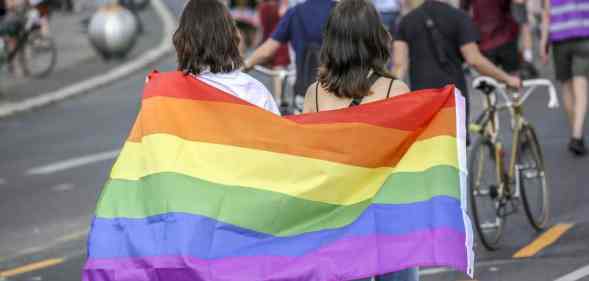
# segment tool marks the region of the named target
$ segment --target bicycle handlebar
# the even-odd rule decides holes
[[[544,86],[548,88],[549,98],[548,107],[551,108],[555,108],[559,107],[559,103],[555,88],[553,84],[550,80],[546,79],[530,79],[528,80],[524,80],[522,83],[523,87],[531,87]]]
[[[553,84],[550,80],[546,79],[531,79],[522,81],[523,88],[528,88],[522,98],[521,103],[527,99],[531,93],[535,88],[540,86],[544,86],[548,88],[549,97],[548,108],[555,108],[559,107],[559,103],[555,88]],[[498,83],[495,79],[485,76],[479,76],[473,80],[473,88],[483,91],[489,91],[491,92],[497,89],[500,89],[502,94],[507,98],[503,90],[505,88],[505,84]]]

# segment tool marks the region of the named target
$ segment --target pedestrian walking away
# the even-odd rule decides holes
[[[568,147],[573,154],[579,156],[586,155],[587,151],[584,141],[583,133],[587,110],[588,97],[587,78],[589,71],[589,27],[586,23],[589,19],[589,8],[583,0],[544,0],[544,11],[542,21],[542,30],[540,54],[544,63],[548,63],[548,54],[549,46],[552,46],[552,54],[554,63],[556,78],[561,84],[565,110],[567,114],[571,131],[571,137]]]
[[[245,62],[245,69],[250,70],[256,65],[266,62],[274,56],[282,44],[290,43],[294,49],[297,78],[294,87],[294,91],[297,98],[295,103],[302,111],[302,103],[305,92],[308,86],[316,80],[316,76],[318,61],[318,54],[322,41],[322,30],[331,10],[336,2],[332,0],[310,0],[297,5],[289,9],[281,19],[271,37],[267,40],[258,48],[253,53]]]
[[[409,69],[410,87],[413,90],[442,87],[449,84],[454,84],[467,99],[466,106],[466,123],[469,119],[468,92],[466,86],[466,80],[462,65],[464,61],[473,67],[480,73],[494,78],[505,83],[511,87],[520,87],[521,82],[519,78],[508,74],[496,66],[481,54],[477,43],[479,39],[476,27],[468,15],[463,11],[449,4],[449,0],[429,0],[403,17],[399,25],[398,32],[393,45],[394,53],[394,65],[393,74],[401,79]]]

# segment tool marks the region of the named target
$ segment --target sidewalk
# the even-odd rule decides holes
[[[59,11],[55,12],[50,19],[51,31],[58,50],[56,67],[48,77],[42,79],[28,78],[17,78],[7,72],[5,67],[0,73],[0,104],[17,102],[46,93],[106,72],[126,62],[132,61],[148,50],[158,45],[163,32],[162,21],[151,6],[139,13],[144,25],[144,32],[139,37],[133,49],[124,60],[104,61],[95,51],[89,41],[82,21],[90,17],[96,10],[96,5],[88,1],[81,11],[72,13],[66,13]]]

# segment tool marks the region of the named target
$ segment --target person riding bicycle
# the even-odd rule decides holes
[[[326,22],[330,12],[336,3],[334,0],[309,0],[288,9],[281,19],[271,37],[255,50],[251,56],[246,60],[244,68],[246,71],[251,69],[256,65],[266,62],[279,50],[281,45],[290,42],[295,53],[295,62],[297,73],[297,80],[295,84],[296,105],[301,107],[304,96],[307,86],[316,80],[314,73],[317,69],[318,59],[318,53],[323,39],[322,30]]]
[[[561,82],[565,110],[568,116],[571,132],[571,137],[568,148],[575,155],[581,156],[587,153],[583,136],[584,124],[587,113],[588,95],[587,90],[589,67],[589,25],[585,24],[589,21],[589,15],[585,10],[577,8],[582,6],[586,7],[586,1],[576,0],[544,0],[544,11],[542,21],[542,32],[540,50],[541,57],[544,63],[548,63],[548,52],[549,44],[553,47],[552,53],[557,80]]]
[[[23,28],[26,22],[26,6],[18,3],[18,1],[12,0],[6,0],[6,12],[1,21],[0,22],[0,37],[16,37],[21,29]]]
[[[468,91],[466,85],[465,74],[462,67],[463,61],[475,68],[480,73],[494,78],[505,83],[509,86],[517,88],[521,87],[521,81],[518,77],[510,75],[500,69],[482,55],[477,44],[479,37],[475,26],[468,15],[463,11],[449,4],[449,0],[429,0],[403,17],[399,25],[394,44],[394,66],[393,73],[396,77],[403,78],[409,67],[409,74],[412,90],[442,87],[449,84],[454,84],[466,98],[466,122],[468,122],[469,112]]]

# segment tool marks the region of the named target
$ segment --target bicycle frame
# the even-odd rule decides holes
[[[524,81],[524,87],[528,87],[524,93],[514,92],[509,96],[504,86],[499,84],[494,80],[488,77],[478,77],[473,83],[476,88],[486,82],[492,91],[485,93],[484,111],[477,120],[472,128],[475,132],[488,135],[495,147],[494,153],[496,161],[496,176],[501,182],[498,188],[498,196],[503,199],[504,195],[518,197],[520,192],[518,175],[516,168],[519,150],[519,138],[523,127],[528,124],[523,115],[523,104],[536,89],[541,86],[548,86],[550,98],[548,105],[549,108],[553,108],[558,107],[558,100],[553,85],[549,80],[541,79],[536,79]],[[508,170],[505,171],[503,147],[502,143],[497,141],[500,130],[500,124],[498,120],[498,112],[507,111],[510,116],[512,131],[512,145]],[[497,92],[501,96],[505,103],[497,105]],[[512,180],[515,180],[515,193],[511,188]]]

